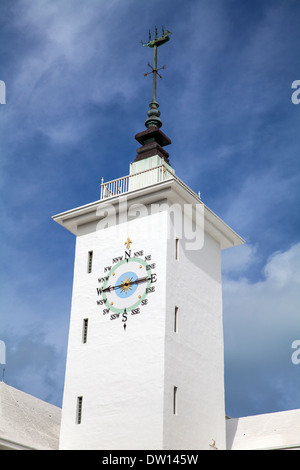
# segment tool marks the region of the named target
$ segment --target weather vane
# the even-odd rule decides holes
[[[170,36],[171,32],[167,30],[165,32],[162,26],[162,36],[158,37],[157,29],[155,26],[155,37],[153,40],[151,37],[151,32],[149,29],[149,39],[148,43],[144,43],[141,41],[142,45],[154,49],[154,60],[153,67],[149,62],[148,65],[151,69],[151,71],[144,74],[145,77],[152,73],[153,75],[153,80],[152,101],[150,104],[150,109],[147,114],[148,114],[148,118],[145,123],[146,127],[153,126],[161,127],[162,123],[159,117],[161,112],[157,110],[159,106],[156,100],[157,78],[157,74],[162,80],[162,76],[158,73],[160,69],[161,70],[166,68],[165,64],[161,68],[157,68],[157,47],[161,46],[170,40]]]

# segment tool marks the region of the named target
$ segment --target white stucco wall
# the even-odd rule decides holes
[[[95,216],[85,218],[88,222],[76,229],[77,235],[73,292],[60,443],[60,449],[209,449],[213,440],[219,450],[225,447],[224,373],[220,245],[209,233],[222,237],[220,230],[211,228],[214,220],[221,228],[221,221],[211,213],[207,211],[209,232],[205,234],[204,244],[195,251],[186,251],[184,240],[180,242],[179,261],[175,260],[175,242],[168,229],[168,211],[164,211],[115,225],[103,230],[103,220],[97,223]],[[97,296],[98,278],[103,276],[103,268],[111,263],[112,258],[124,253],[124,243],[128,235],[133,242],[132,251],[144,250],[144,255],[151,254],[157,276],[154,293],[149,294],[149,304],[135,317],[128,316],[127,328],[125,332],[120,319],[111,321],[96,304]],[[181,197],[191,198],[189,192],[179,187],[182,196],[164,186],[161,202],[185,202]],[[83,396],[82,423],[76,424],[77,396]],[[87,344],[82,344],[82,326],[84,317],[89,319]],[[93,273],[87,274],[87,253],[93,250]],[[179,308],[178,333],[174,332],[174,306]],[[177,413],[173,412],[173,388],[177,387]],[[88,206],[78,210],[78,220],[85,221],[82,212],[91,210]],[[72,211],[63,217],[72,218],[72,224],[76,224],[76,212]],[[160,192],[157,187],[157,193],[148,194],[157,204]]]
[[[163,429],[164,347],[165,317],[166,242],[165,238],[166,214],[160,213],[152,217],[155,237],[151,237],[148,232],[149,226],[139,220],[131,221],[128,225],[113,227],[101,231],[97,231],[77,237],[73,293],[63,409],[60,445],[62,449],[78,448],[101,449],[162,449]],[[101,307],[96,304],[97,296],[98,278],[103,276],[103,268],[111,263],[113,257],[124,254],[124,243],[128,235],[133,242],[132,251],[144,250],[144,255],[151,254],[158,280],[155,284],[156,292],[148,295],[149,304],[143,307],[139,315],[128,317],[127,327],[125,332],[120,318],[112,321],[107,316],[103,316]],[[75,423],[76,415],[77,396],[83,396],[82,424]],[[81,343],[83,318],[89,318],[88,339],[86,344]],[[93,250],[93,273],[87,274],[87,252]]]
[[[165,406],[164,445],[166,449],[209,449],[212,441],[216,441],[216,448],[225,449],[224,359],[223,349],[222,302],[220,245],[205,233],[203,248],[195,250],[186,250],[186,239],[183,237],[179,245],[179,259],[175,260],[175,242],[172,238],[168,241],[167,286],[167,309],[165,364]],[[172,413],[172,393],[174,384],[177,388],[178,412],[176,417]],[[178,330],[174,333],[174,307],[178,306]]]

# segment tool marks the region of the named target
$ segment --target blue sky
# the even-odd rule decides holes
[[[245,246],[224,252],[223,270],[226,412],[233,417],[300,408],[300,367],[291,362],[291,343],[300,337],[300,261],[299,204],[300,200],[299,141],[300,107],[291,102],[293,80],[300,80],[300,3],[296,0],[151,0],[86,0],[0,0],[0,79],[6,83],[6,105],[0,105],[1,227],[1,299],[0,340],[5,341],[7,351],[6,380],[11,385],[60,406],[62,397],[71,297],[75,238],[52,221],[52,215],[99,199],[101,177],[106,181],[126,175],[139,145],[134,139],[135,134],[143,130],[151,94],[151,77],[143,77],[153,53],[139,43],[148,39],[148,30],[163,26],[172,32],[171,41],[159,49],[158,63],[167,67],[158,83],[158,95],[164,132],[171,138],[170,160],[178,176],[196,192],[201,191],[202,201],[246,240]]]

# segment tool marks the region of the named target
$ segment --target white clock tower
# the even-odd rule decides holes
[[[76,246],[72,302],[60,440],[60,449],[146,449],[161,450],[226,448],[225,424],[221,262],[221,250],[241,244],[243,240],[205,205],[196,194],[177,177],[169,161],[169,155],[164,148],[172,142],[161,130],[160,114],[156,97],[157,47],[169,40],[169,31],[160,37],[150,38],[147,46],[154,49],[153,94],[145,130],[134,137],[141,144],[128,176],[101,185],[100,199],[90,204],[76,208],[53,217],[55,221],[76,235]]]

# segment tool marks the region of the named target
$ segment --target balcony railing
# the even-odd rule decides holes
[[[114,196],[123,194],[133,190],[139,189],[153,184],[162,182],[175,177],[175,176],[165,165],[161,165],[138,173],[133,174],[104,183],[102,180],[100,199],[108,198]]]
[[[100,199],[104,199],[122,194],[168,180],[173,179],[180,183],[186,190],[201,201],[200,192],[196,195],[190,188],[163,164],[162,165],[137,173],[133,174],[104,183],[102,178]]]

